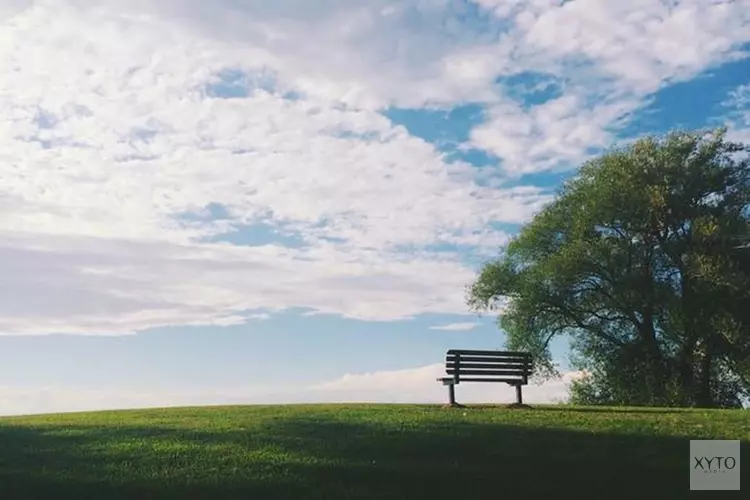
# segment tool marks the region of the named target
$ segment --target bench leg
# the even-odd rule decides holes
[[[449,390],[449,404],[452,406],[456,406],[455,391],[455,384],[451,384],[448,386]]]
[[[516,390],[516,394],[517,404],[521,405],[522,403],[523,405],[522,398],[522,386],[519,384],[515,386]]]

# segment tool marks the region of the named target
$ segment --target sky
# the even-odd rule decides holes
[[[447,348],[501,349],[506,339],[492,314],[476,315],[465,306],[465,290],[483,263],[499,255],[505,243],[540,210],[585,160],[611,147],[675,128],[728,127],[731,138],[750,141],[750,0],[360,0],[0,0],[0,415],[156,406],[349,401],[443,403],[448,395],[438,382]],[[576,373],[569,365],[565,338],[551,346],[563,377],[525,388],[525,400],[534,403],[562,401]],[[457,389],[458,402],[512,402],[514,389],[495,384],[466,384]]]

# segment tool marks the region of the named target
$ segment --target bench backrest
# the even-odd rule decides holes
[[[530,353],[511,351],[449,350],[446,355],[446,373],[453,376],[457,382],[464,381],[487,382],[501,382],[527,384],[532,371],[532,358]]]

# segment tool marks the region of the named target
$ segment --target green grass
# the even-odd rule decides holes
[[[431,406],[377,405],[304,405],[296,406],[216,407],[88,413],[0,419],[0,499],[184,499],[411,499],[538,498],[594,494],[598,498],[657,497],[671,499],[703,494],[689,491],[689,439],[742,439],[743,455],[749,456],[750,422],[748,411],[706,411],[659,409],[603,409],[544,406],[524,410],[489,407],[447,409]],[[719,498],[739,498],[742,492],[721,492]]]

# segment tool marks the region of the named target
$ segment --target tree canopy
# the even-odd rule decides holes
[[[476,311],[500,311],[499,324],[508,335],[508,348],[531,350],[547,374],[554,372],[549,350],[550,339],[562,334],[571,338],[575,365],[589,374],[573,385],[573,400],[584,403],[737,407],[750,389],[750,247],[750,165],[747,146],[729,141],[724,129],[705,132],[674,132],[662,137],[647,137],[608,152],[584,164],[576,177],[563,186],[554,200],[542,210],[514,237],[497,260],[487,263],[468,291],[468,303]]]

